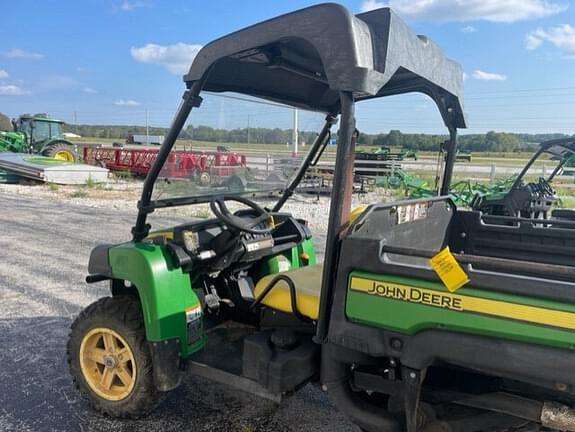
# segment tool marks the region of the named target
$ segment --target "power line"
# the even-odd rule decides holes
[[[527,92],[550,91],[552,91],[575,90],[575,87],[569,86],[567,87],[560,87],[538,88],[525,89],[503,90],[479,91],[474,91],[464,92],[467,94],[493,94],[512,93]]]

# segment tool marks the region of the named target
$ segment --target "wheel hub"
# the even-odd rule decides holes
[[[113,356],[112,356],[109,355],[104,357],[104,366],[109,369],[113,369],[117,366],[118,362],[116,358]]]
[[[94,328],[84,336],[80,348],[80,364],[83,377],[92,391],[104,399],[112,401],[122,400],[129,396],[133,389],[136,381],[136,365],[135,358],[130,347],[124,338],[114,330],[107,328]]]

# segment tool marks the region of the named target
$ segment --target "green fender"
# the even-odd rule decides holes
[[[138,291],[143,312],[147,341],[154,342],[178,338],[180,343],[181,353],[184,357],[202,348],[207,341],[203,331],[198,339],[189,346],[186,316],[186,310],[199,306],[201,311],[200,301],[192,289],[189,275],[172,265],[172,260],[165,248],[155,244],[130,242],[109,248],[108,255],[112,278],[128,281],[134,285]]]

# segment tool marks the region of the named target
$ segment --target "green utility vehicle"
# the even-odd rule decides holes
[[[87,282],[110,281],[111,295],[85,308],[73,323],[68,345],[69,369],[79,390],[98,411],[117,417],[139,417],[151,411],[164,393],[178,386],[184,373],[195,374],[279,402],[310,382],[321,385],[339,410],[365,431],[483,431],[560,429],[574,431],[575,366],[575,231],[569,221],[546,226],[527,218],[505,218],[506,224],[484,222],[482,212],[459,209],[445,196],[391,203],[376,203],[351,212],[355,147],[355,105],[365,100],[413,92],[424,93],[435,102],[450,135],[441,183],[441,195],[448,194],[455,157],[457,129],[466,127],[462,106],[463,70],[427,38],[416,35],[388,8],[355,15],[335,4],[321,4],[271,19],[215,40],[201,48],[184,80],[187,88],[173,124],[144,183],[131,242],[97,246],[90,255]],[[201,92],[233,92],[325,114],[325,123],[301,166],[269,209],[255,202],[253,197],[270,192],[270,183],[254,181],[241,193],[162,177],[163,167],[190,112],[202,104]],[[337,120],[338,138],[325,253],[321,265],[315,251],[308,222],[283,210],[306,171],[321,153]],[[161,212],[176,206],[208,206],[214,216],[161,230]],[[462,273],[469,281],[451,285],[450,272]],[[444,260],[437,273],[430,267],[429,258]]]
[[[75,162],[79,160],[73,144],[65,140],[63,136],[62,129],[63,121],[52,119],[43,114],[32,115],[23,115],[13,121],[13,132],[0,132],[0,151],[6,151],[20,153],[32,153],[54,158],[70,162]]]
[[[473,198],[470,205],[473,209],[478,210],[485,214],[521,217],[535,219],[551,219],[555,221],[559,219],[575,221],[575,209],[557,208],[560,200],[553,187],[553,182],[557,176],[563,173],[566,167],[569,168],[575,158],[575,137],[567,137],[543,142],[518,175],[503,182],[499,188],[491,188],[483,193],[478,191]],[[541,173],[541,169],[535,166],[536,162],[542,160],[554,166],[547,177],[544,167],[542,175],[535,181],[529,181],[528,176],[535,172]]]

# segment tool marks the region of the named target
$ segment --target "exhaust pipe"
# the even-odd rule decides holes
[[[457,404],[477,408],[509,415],[538,423],[547,428],[571,432],[575,432],[575,409],[559,403],[550,401],[539,401],[501,392],[485,394],[468,397],[453,401]]]
[[[541,424],[545,427],[564,431],[575,432],[575,409],[555,402],[545,401],[542,408],[540,418]]]

